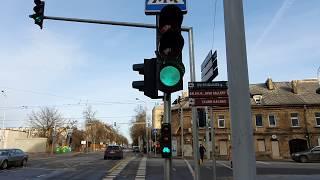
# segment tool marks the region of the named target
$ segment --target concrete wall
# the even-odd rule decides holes
[[[17,148],[21,149],[26,152],[46,152],[47,138],[28,138],[29,136],[28,132],[16,130],[10,130],[6,129],[4,130],[0,130],[1,139],[0,148]]]

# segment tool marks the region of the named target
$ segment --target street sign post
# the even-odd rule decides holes
[[[185,14],[187,13],[187,9],[186,0],[146,0],[145,7],[145,14],[148,15],[155,15],[160,13],[163,7],[167,6],[168,5],[175,5],[180,8],[183,13]]]
[[[212,55],[212,49],[208,54],[206,58],[201,65],[201,80],[204,82],[209,82],[213,80],[218,74],[217,57],[217,51],[215,51]]]

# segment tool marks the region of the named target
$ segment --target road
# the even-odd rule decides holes
[[[54,180],[58,179],[75,180],[109,180],[113,179],[120,180],[132,180],[136,179],[163,180],[163,166],[164,160],[160,158],[144,157],[141,155],[136,155],[130,152],[124,154],[124,159],[120,160],[103,160],[103,152],[96,152],[94,153],[69,155],[60,155],[49,157],[31,157],[28,163],[27,167],[22,168],[18,167],[13,167],[7,170],[0,170],[0,179],[19,180]],[[320,180],[320,163],[298,163],[291,161],[281,162],[261,161],[257,161],[257,166],[258,180]],[[193,180],[193,160],[173,159],[172,164],[172,179],[177,180]],[[217,161],[217,180],[232,180],[232,169],[228,161]],[[212,168],[210,160],[200,166],[201,179],[207,180],[212,179]]]

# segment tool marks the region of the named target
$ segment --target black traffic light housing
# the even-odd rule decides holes
[[[35,13],[35,14],[30,15],[29,17],[34,19],[35,23],[35,24],[39,25],[42,30],[43,26],[44,12],[45,5],[45,2],[40,0],[34,0],[35,6],[33,9]]]
[[[171,158],[172,156],[172,150],[171,133],[171,124],[169,123],[163,123],[161,127],[161,136],[160,143],[162,158]]]
[[[157,70],[157,86],[159,90],[165,93],[172,93],[183,89],[183,76],[185,72],[185,68],[182,61],[182,51],[184,44],[184,40],[181,34],[181,27],[183,19],[183,13],[180,8],[174,5],[166,5],[161,11],[159,15],[157,31],[158,31],[159,41],[158,39],[157,54],[158,61]]]
[[[139,72],[139,74],[144,75],[144,80],[142,81],[133,81],[132,83],[132,87],[139,90],[144,92],[144,94],[152,99],[155,99],[162,98],[158,96],[158,92],[156,80],[157,79],[156,75],[157,63],[157,59],[155,58],[151,58],[153,59],[144,59],[144,63],[142,64],[134,64],[133,66],[133,70]]]

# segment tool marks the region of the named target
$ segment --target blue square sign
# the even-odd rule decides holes
[[[163,7],[165,7],[167,5],[175,5],[181,9],[181,11],[185,14],[187,13],[187,9],[186,0],[146,0],[145,14],[148,15],[155,15],[160,13]]]

